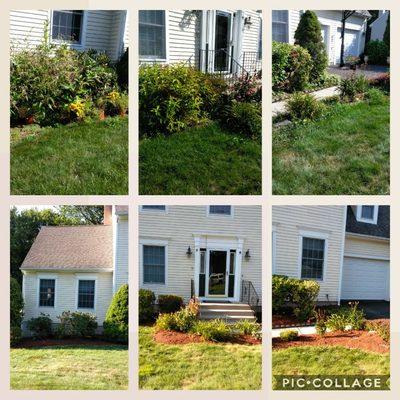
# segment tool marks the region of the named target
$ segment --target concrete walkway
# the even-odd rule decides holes
[[[305,327],[294,327],[284,328],[272,329],[272,337],[274,338],[279,337],[281,332],[291,330],[296,330],[299,334],[300,335],[315,334],[316,332],[315,326],[307,326]]]
[[[336,86],[332,86],[334,87],[327,88],[310,93],[311,94],[316,98],[319,100],[337,95],[338,93],[337,91],[338,87]],[[272,104],[272,115],[273,117],[280,114],[284,113],[286,111],[285,109],[287,100],[283,100],[285,101],[281,101],[273,103]]]

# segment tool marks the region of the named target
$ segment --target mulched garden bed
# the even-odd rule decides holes
[[[347,331],[345,332],[327,333],[322,337],[316,334],[306,335],[300,335],[296,340],[287,342],[284,341],[280,338],[273,338],[272,342],[273,344],[273,349],[281,349],[300,346],[341,346],[352,349],[357,349],[381,353],[387,353],[391,350],[389,344],[384,342],[376,333],[365,331]]]
[[[201,336],[187,333],[173,331],[161,330],[154,333],[154,340],[159,343],[173,345],[187,344],[194,343],[216,343],[214,342],[209,342],[202,338]],[[250,335],[240,335],[233,338],[228,342],[224,343],[229,343],[247,345],[254,345],[261,344],[261,340],[257,339]]]
[[[38,340],[27,338],[22,340],[15,348],[23,348],[46,347],[50,347],[70,345],[81,346],[81,345],[88,346],[109,346],[115,344],[108,341],[103,340],[94,338],[95,339],[74,338],[66,339],[48,339]]]
[[[272,325],[274,329],[277,328],[296,327],[312,326],[315,322],[314,320],[310,320],[305,322],[299,322],[295,316],[287,315],[273,315],[272,318]]]

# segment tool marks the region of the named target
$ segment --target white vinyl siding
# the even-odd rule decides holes
[[[211,218],[208,216],[207,205],[197,206],[168,206],[168,214],[144,212],[139,214],[139,230],[140,242],[144,244],[162,242],[168,243],[166,285],[159,284],[147,285],[143,284],[143,273],[140,269],[140,277],[141,287],[148,288],[154,291],[156,295],[163,294],[175,294],[183,297],[187,302],[190,298],[191,290],[191,280],[194,279],[195,256],[194,252],[190,257],[186,254],[188,247],[195,248],[195,239],[194,235],[199,234],[220,235],[225,238],[243,237],[242,279],[251,281],[255,287],[260,299],[262,291],[261,230],[261,206],[234,206],[234,218],[215,215]],[[251,257],[248,261],[243,255],[249,248]],[[143,260],[141,254],[141,266]]]
[[[118,220],[116,228],[115,236],[115,262],[114,291],[116,292],[119,288],[121,286],[128,283],[129,277],[128,265],[129,253],[129,229],[128,218],[125,214],[121,216],[118,216]]]
[[[373,258],[385,260],[390,260],[390,244],[388,240],[383,240],[371,238],[355,237],[348,234],[345,241],[345,250],[344,254],[348,256],[364,258]]]

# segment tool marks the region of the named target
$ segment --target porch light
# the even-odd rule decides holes
[[[245,17],[244,20],[244,26],[251,26],[252,24],[251,17],[249,16],[247,17]]]
[[[245,258],[247,261],[251,258],[249,249],[248,249],[245,254]]]
[[[190,246],[189,246],[186,252],[186,254],[189,258],[192,254],[192,251]]]

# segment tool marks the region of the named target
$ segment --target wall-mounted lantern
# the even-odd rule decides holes
[[[245,254],[245,258],[247,261],[251,258],[249,249],[248,249]]]
[[[244,26],[250,26],[252,25],[251,16],[247,16],[249,17],[245,17],[244,20]]]
[[[190,246],[189,246],[186,252],[186,254],[189,258],[192,254],[192,251]]]

